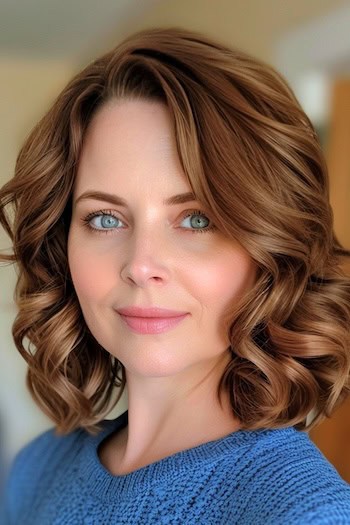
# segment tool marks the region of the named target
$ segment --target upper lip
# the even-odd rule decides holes
[[[147,307],[129,306],[131,307],[118,308],[117,312],[123,315],[135,317],[151,317],[149,318],[160,317],[165,318],[172,317],[176,317],[187,314],[189,312],[171,310],[162,308],[154,307]]]

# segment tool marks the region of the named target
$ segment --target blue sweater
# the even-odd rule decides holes
[[[0,523],[6,525],[85,525],[90,524],[167,525],[255,525],[350,524],[350,485],[346,483],[313,443],[305,432],[297,431],[294,427],[253,431],[239,430],[219,439],[176,453],[128,474],[114,476],[101,464],[97,451],[98,445],[112,432],[127,425],[128,411],[116,419],[103,421],[103,430],[95,437],[80,429],[65,436],[56,436],[52,428],[33,440],[18,453],[11,467],[6,486],[3,514]]]

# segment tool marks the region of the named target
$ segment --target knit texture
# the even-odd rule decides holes
[[[125,426],[128,420],[127,411],[116,419],[103,421],[103,430],[95,437],[80,429],[65,436],[56,436],[52,428],[33,440],[18,453],[12,465],[4,494],[4,506],[0,523],[4,525],[86,525],[91,524],[166,525],[231,525],[235,524],[254,525],[350,524],[350,485],[346,483],[305,433],[294,428],[249,431],[239,430],[224,437],[174,454],[128,474],[114,476],[100,463],[97,446],[112,432]]]

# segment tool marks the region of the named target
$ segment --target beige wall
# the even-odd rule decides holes
[[[12,58],[0,56],[1,84],[0,110],[1,114],[0,136],[1,142],[1,180],[6,180],[11,176],[18,148],[31,127],[44,112],[46,108],[66,82],[74,70],[71,63],[49,60],[32,60],[17,58]]]
[[[0,132],[1,153],[0,158],[0,186],[12,177],[17,153],[20,146],[28,132],[74,71],[70,64],[52,61],[23,60],[0,57],[0,66],[2,81],[0,85],[0,113],[1,117]],[[20,446],[42,429],[52,425],[33,403],[25,388],[25,363],[15,348],[11,337],[11,325],[16,313],[13,301],[13,293],[16,276],[13,266],[0,267],[0,415],[4,444],[7,455],[11,456]],[[9,239],[0,228],[0,250],[9,249]]]
[[[179,25],[187,28],[204,32],[214,37],[218,37],[224,42],[230,45],[239,47],[264,60],[274,61],[274,46],[277,38],[287,31],[316,17],[327,13],[337,7],[345,4],[344,0],[200,0],[167,0],[156,3],[138,20],[133,20],[128,24],[124,24],[119,33],[122,37],[133,31],[157,25]],[[113,46],[115,42],[115,35],[113,34],[107,38],[108,46]]]

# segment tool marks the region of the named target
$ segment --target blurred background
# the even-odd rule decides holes
[[[350,31],[350,1],[340,0],[88,0],[0,0],[0,186],[13,176],[14,165],[19,148],[32,127],[47,110],[56,96],[75,73],[101,53],[109,50],[134,31],[153,26],[179,26],[203,32],[230,46],[240,48],[273,65],[286,77],[319,133],[328,161],[330,172],[331,198],[335,219],[335,229],[341,242],[350,249]],[[11,461],[17,451],[32,438],[53,425],[42,413],[26,391],[25,381],[26,367],[12,340],[11,325],[16,314],[12,296],[17,275],[11,265],[0,268],[0,447],[7,462]],[[334,415],[310,432],[310,437],[337,469],[341,476],[350,483],[350,400],[339,408]],[[110,418],[115,417],[126,410],[128,400],[124,397]],[[9,248],[9,239],[0,231],[0,249]]]

